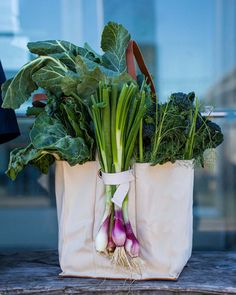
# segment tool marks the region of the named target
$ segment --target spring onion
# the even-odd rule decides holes
[[[128,84],[126,83],[121,86],[117,84],[107,84],[100,82],[96,95],[91,96],[92,103],[91,108],[92,120],[93,120],[98,150],[98,154],[102,172],[109,173],[115,173],[129,170],[137,137],[139,130],[141,121],[146,110],[145,99],[145,91],[139,91],[137,84],[132,83]],[[125,266],[131,266],[129,259],[139,256],[139,243],[133,232],[128,215],[128,194],[125,198],[122,208],[112,203],[112,198],[116,189],[113,185],[106,185],[105,189],[106,199],[106,205],[100,228],[97,234],[95,245],[98,252],[113,255],[112,260],[117,264]]]

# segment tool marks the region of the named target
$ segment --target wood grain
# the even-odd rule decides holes
[[[2,253],[0,256],[0,295],[6,294],[10,295],[25,294],[46,294],[51,295],[74,294],[110,294],[125,295],[138,294],[136,295],[146,294],[150,295],[157,294],[162,294],[166,295],[173,294],[236,294],[236,252],[194,252],[190,261],[177,282],[165,281],[149,281],[135,282],[115,280],[88,279],[82,278],[60,278],[58,275],[60,271],[58,263],[58,256],[56,251],[37,251],[39,252],[11,253]]]

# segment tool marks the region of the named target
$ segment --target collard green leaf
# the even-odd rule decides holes
[[[3,95],[3,102],[2,107],[7,108],[11,108],[16,109],[20,107],[20,105],[24,103],[30,96],[32,92],[38,88],[37,84],[32,80],[32,75],[38,70],[47,62],[48,58],[46,57],[39,57],[29,62],[22,67],[15,77],[5,82],[2,87]]]
[[[94,159],[93,158],[94,152],[94,138],[93,131],[90,125],[91,119],[86,108],[76,99],[71,97],[68,97],[65,99],[58,98],[52,94],[48,94],[48,99],[47,104],[45,108],[45,112],[51,117],[59,121],[65,128],[67,133],[73,137],[77,137],[79,136],[83,138],[90,152],[90,160]]]
[[[75,60],[75,56],[69,51],[67,52],[65,52],[52,54],[48,55],[59,60],[69,68],[70,70],[75,71],[75,64],[76,66]]]
[[[126,71],[126,50],[128,46],[128,43],[130,39],[130,36],[127,30],[121,25],[113,22],[109,22],[105,27],[102,34],[101,47],[105,53],[102,57],[102,65],[114,71],[121,73],[125,71]]]
[[[78,163],[83,163],[90,159],[90,153],[88,148],[83,138],[79,137],[74,138],[68,134],[64,126],[58,120],[51,117],[46,113],[41,113],[36,119],[30,134],[31,141],[34,147],[38,149],[42,149],[48,151],[55,151],[59,155],[60,159],[65,160],[71,165],[74,165]]]
[[[89,71],[82,76],[81,83],[80,82],[77,86],[77,93],[82,97],[86,97],[92,95],[96,90],[100,81],[104,81],[105,80],[105,76],[104,75],[99,69],[100,68],[96,68],[95,70]]]
[[[69,42],[60,40],[47,40],[45,41],[29,42],[27,46],[31,52],[40,55],[49,55],[53,57],[53,56],[58,58],[70,67],[71,65],[73,69],[73,58],[77,56],[78,55],[86,57],[91,60],[97,63],[101,63],[101,58],[87,43],[84,48],[75,45]]]
[[[60,107],[61,101],[62,103],[62,98],[59,98],[52,94],[53,93],[48,92],[47,95],[47,101],[46,105],[44,109],[46,113],[50,116],[54,117]],[[57,119],[60,121],[60,118]]]
[[[79,76],[67,74],[61,81],[61,89],[63,93],[67,96],[70,96],[77,93],[77,86],[81,81],[80,77]]]
[[[51,165],[55,162],[56,156],[57,155],[49,152],[43,151],[42,150],[40,156],[37,157],[30,161],[30,164],[35,167],[39,169],[42,172],[40,173],[48,174],[49,169]]]
[[[74,54],[75,56],[79,54],[86,53],[86,50],[71,43],[66,41],[56,40],[48,40],[44,41],[30,42],[27,45],[28,49],[33,53],[40,55],[46,55],[60,53],[66,52],[70,52]]]
[[[119,73],[109,69],[85,57],[80,56],[79,58],[81,59],[86,66],[88,70],[93,70],[97,68],[104,74],[109,77],[115,77],[119,75]],[[80,68],[77,65],[76,69],[79,73]]]
[[[8,169],[5,173],[13,180],[15,180],[17,176],[24,168],[26,165],[31,164],[39,168],[42,173],[47,173],[50,165],[54,162],[54,156],[47,153],[47,152],[40,150],[34,148],[32,144],[29,144],[27,147],[23,148],[17,148],[13,150],[10,154],[10,159],[8,167]]]
[[[102,58],[101,55],[100,55],[93,50],[90,45],[86,42],[85,41],[84,48],[84,49],[88,51],[90,53],[90,57],[92,55],[94,56],[93,60],[95,61],[93,62],[100,63],[102,62]]]
[[[61,83],[64,77],[68,74],[68,77],[70,74],[68,68],[62,63],[55,59],[53,59],[50,61],[44,66],[37,71],[32,75],[32,79],[37,85],[58,96],[60,96],[62,93],[61,87]]]
[[[106,80],[106,76],[102,73],[100,69],[97,67],[91,70],[89,70],[86,64],[83,59],[79,56],[76,57],[76,62],[77,64],[76,69],[80,76],[80,82],[77,86],[77,92],[81,97],[85,97],[89,96],[95,92],[98,86],[99,82],[99,81],[103,81]]]
[[[7,95],[6,94],[8,88],[12,82],[13,78],[7,80],[2,84],[1,89],[1,90],[3,98]]]

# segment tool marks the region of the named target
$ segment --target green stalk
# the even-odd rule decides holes
[[[125,159],[125,144],[124,144],[126,141],[128,133],[127,132],[127,121],[130,107],[132,100],[137,88],[135,85],[131,84],[129,87],[126,97],[123,104],[120,122],[120,131],[121,141],[123,146],[122,161],[122,170],[123,168],[123,167]]]
[[[135,136],[136,130],[139,129],[140,123],[141,120],[144,114],[145,109],[146,111],[145,98],[145,92],[142,92],[141,97],[141,101],[139,102],[139,106],[137,108],[137,112],[134,118],[133,125],[132,123],[131,129],[128,135],[126,142],[126,152],[130,147],[130,145],[132,141]]]
[[[124,154],[123,155],[124,151],[123,145],[124,147],[123,138],[124,140],[123,135],[122,131],[123,131],[120,127],[120,125],[123,109],[122,110],[123,103],[126,98],[129,87],[126,83],[122,88],[121,92],[119,96],[116,111],[116,124],[115,131],[116,139],[117,157],[115,162],[114,160],[114,164],[115,172],[121,172],[123,168]]]
[[[99,147],[99,149],[103,149],[102,140],[100,136],[99,128],[99,124],[97,118],[96,109],[93,105],[92,110],[92,116],[94,124],[95,130],[95,135],[97,140],[97,144]]]
[[[98,150],[99,156],[101,160],[100,162],[102,170],[105,171],[109,170],[108,169],[104,147],[103,139],[102,134],[102,128],[100,118],[100,111],[98,107],[97,108],[97,103],[94,96],[93,95],[91,96],[92,104],[91,117],[92,117],[95,129],[95,135],[98,147],[99,147]]]
[[[128,195],[127,195],[124,200],[123,203],[122,208],[124,221],[125,223],[129,221],[128,212]]]
[[[98,95],[95,97],[91,95],[91,99],[93,103],[92,112],[92,116],[94,124],[97,143],[100,156],[100,163],[101,167],[104,172],[111,172],[112,166],[112,158],[111,135],[111,120],[110,99],[110,95],[108,86],[99,83]],[[97,235],[95,244],[97,251],[101,252],[105,252],[108,246],[109,242],[109,237],[112,218],[113,205],[111,200],[113,195],[113,186],[109,185],[105,186],[106,201],[105,210],[100,228]],[[104,103],[104,107],[98,107],[97,103]]]
[[[143,161],[143,119],[141,119],[139,130],[139,160],[141,164]]]
[[[130,163],[132,157],[135,144],[137,135],[138,134],[140,121],[146,111],[146,106],[144,106],[139,112],[138,116],[133,129],[132,130],[130,137],[132,140],[130,141],[130,145],[129,145],[126,153],[125,166],[125,170],[129,169]]]
[[[110,103],[109,90],[107,86],[103,86],[102,92],[102,96],[104,103],[105,101],[105,106],[102,110],[102,133],[104,140],[104,148],[106,155],[107,167],[107,171],[104,172],[113,172],[111,171],[112,165],[112,157],[111,138],[111,126],[110,107]]]
[[[145,92],[143,91],[141,95],[141,101],[133,124],[130,132],[127,139],[125,151],[126,156],[125,161],[125,167],[126,171],[129,167],[131,158],[132,157],[135,144],[137,135],[139,130],[140,123],[146,110],[145,99]]]
[[[116,114],[117,115],[116,122],[116,129],[119,129],[121,114],[123,110],[122,109],[124,100],[125,100],[127,93],[129,89],[129,87],[126,83],[122,88],[121,92],[119,96],[117,105]]]
[[[127,129],[127,133],[128,135],[130,131],[135,117],[137,110],[137,106],[139,101],[138,100],[136,97],[137,96],[134,96],[133,101],[133,103],[129,118],[128,127]]]
[[[116,113],[118,94],[118,87],[117,85],[113,85],[112,89],[111,98],[111,139],[112,149],[113,163],[114,163],[117,163],[117,154],[116,135]],[[112,173],[113,172],[115,172],[115,169],[114,164],[113,165]]]
[[[190,114],[191,120],[192,121],[191,126],[186,143],[185,147],[184,158],[184,159],[188,159],[188,160],[192,159],[193,155],[193,149],[194,141],[196,133],[195,134],[196,128],[196,124],[198,113],[198,100],[196,97],[196,104],[194,114],[192,118],[192,110],[190,110]]]
[[[135,85],[131,84],[129,87],[128,92],[125,98],[123,103],[121,116],[120,121],[120,129],[124,131],[127,127],[128,126],[125,126],[129,111],[131,99],[132,98],[134,93],[137,88]]]
[[[156,130],[154,140],[154,144],[151,157],[151,162],[154,162],[157,156],[158,151],[161,141],[162,135],[162,131],[164,124],[165,119],[168,109],[169,103],[167,103],[165,108],[164,113],[162,116],[159,128],[159,130],[156,124]]]
[[[189,156],[189,159],[192,159],[193,155],[193,149],[194,141],[196,133],[196,124],[198,113],[198,100],[196,97],[196,104],[195,102],[196,106],[194,116],[194,118],[192,134],[190,142]]]

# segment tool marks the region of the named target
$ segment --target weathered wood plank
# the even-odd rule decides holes
[[[236,294],[236,253],[224,252],[198,252],[194,253],[190,261],[177,282],[163,281],[148,281],[136,282],[112,280],[108,280],[73,278],[62,278],[58,277],[60,270],[58,263],[58,257],[56,251],[43,251],[39,252],[17,253],[4,253],[0,255],[0,295],[35,294],[55,295],[70,294],[115,294],[119,295],[128,294],[138,294],[136,295],[146,294],[150,295],[157,294],[162,294],[166,295],[173,294]]]

